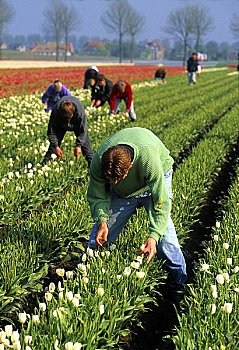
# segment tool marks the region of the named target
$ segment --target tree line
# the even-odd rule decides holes
[[[207,7],[200,5],[188,5],[171,11],[168,16],[166,26],[162,30],[173,39],[181,48],[183,52],[183,64],[185,64],[188,54],[188,49],[198,51],[202,45],[202,38],[208,34],[214,27],[213,20]],[[124,54],[125,40],[127,37],[130,61],[133,61],[134,57],[136,38],[139,33],[143,30],[145,22],[145,17],[129,4],[128,0],[113,0],[109,5],[108,9],[101,17],[101,21],[105,28],[110,34],[114,34],[118,43],[118,50],[119,62],[122,62]],[[61,0],[51,0],[43,15],[42,29],[45,39],[50,36],[52,40],[56,42],[56,60],[59,60],[59,45],[62,41],[67,44],[72,33],[77,31],[81,23],[81,19],[79,14],[75,7]],[[0,43],[3,43],[3,34],[7,25],[14,16],[14,12],[7,0],[0,0]],[[237,40],[239,36],[239,14],[235,13],[231,18],[230,29]],[[29,41],[35,41],[42,38],[36,35],[28,36]],[[67,60],[67,52],[65,52],[65,60]]]

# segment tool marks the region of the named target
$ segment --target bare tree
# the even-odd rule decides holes
[[[64,4],[63,10],[62,23],[63,31],[65,46],[65,61],[67,61],[67,48],[69,40],[69,35],[73,30],[77,28],[77,27],[80,23],[80,19],[78,14],[76,10],[73,6],[69,7],[68,5]]]
[[[136,35],[142,31],[145,23],[145,19],[143,15],[139,14],[134,8],[130,6],[128,13],[127,29],[127,33],[130,37],[130,62],[133,62],[134,53],[135,39]]]
[[[128,25],[127,27],[128,21],[128,14],[130,7],[130,6],[127,0],[114,0],[107,11],[101,16],[101,20],[104,25],[109,33],[114,33],[118,35],[119,51],[119,62],[121,63],[123,59],[123,38],[127,31]]]
[[[213,29],[213,20],[211,16],[209,14],[209,9],[201,5],[192,6],[193,25],[194,27],[194,34],[196,38],[195,49],[197,51],[199,50],[199,46],[201,37],[206,35],[209,31]]]
[[[239,13],[234,13],[234,15],[232,17],[230,25],[230,29],[232,33],[236,40],[237,38],[238,40],[239,34]]]
[[[46,34],[49,35],[53,35],[51,36],[55,39],[56,45],[56,61],[59,61],[59,45],[62,38],[63,32],[63,25],[62,27],[63,19],[64,3],[60,0],[51,0],[51,4],[48,7],[44,12],[43,14],[45,18],[43,25],[43,29]]]
[[[0,0],[0,46],[2,43],[3,33],[6,25],[12,18],[14,14],[14,12],[12,8],[5,0]],[[2,51],[0,48],[0,59],[2,59]]]
[[[192,7],[190,6],[185,6],[185,7],[171,11],[168,17],[166,26],[164,29],[165,32],[171,35],[176,39],[183,43],[183,65],[185,65],[189,43],[190,37],[191,39],[193,32],[194,34],[193,18],[193,14]]]

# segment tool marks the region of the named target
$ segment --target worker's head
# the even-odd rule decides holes
[[[62,87],[62,84],[59,79],[56,79],[54,82],[54,89],[57,91],[61,91]]]
[[[94,78],[90,78],[89,80],[89,84],[91,87],[95,85],[96,81]]]
[[[70,120],[73,116],[75,111],[75,107],[73,103],[71,103],[73,102],[69,100],[65,100],[61,103],[60,107],[61,115],[62,113],[63,117]]]
[[[124,92],[126,88],[126,82],[125,84],[124,80],[119,80],[116,84],[116,89],[121,92]]]
[[[196,60],[197,58],[197,54],[198,53],[194,52],[192,54],[193,59]]]
[[[97,80],[99,86],[105,86],[106,84],[106,79],[104,75],[103,74],[99,74]]]
[[[129,171],[133,164],[131,158],[131,154],[129,150],[125,147],[120,145],[119,145],[108,148],[106,152],[104,152],[102,156],[101,167],[103,177],[109,182],[113,183],[115,185],[119,184],[128,174]]]

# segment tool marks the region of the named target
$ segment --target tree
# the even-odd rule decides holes
[[[209,61],[210,60],[216,60],[218,59],[218,55],[219,51],[218,44],[216,41],[210,41],[206,43],[206,48]]]
[[[193,19],[193,11],[192,6],[185,6],[185,7],[171,11],[168,17],[166,26],[164,29],[165,32],[173,36],[175,39],[180,41],[183,45],[183,65],[185,65],[189,43],[190,38],[194,32]]]
[[[130,62],[133,62],[134,53],[135,39],[136,35],[142,31],[145,23],[145,19],[144,16],[140,15],[134,8],[130,6],[129,8],[127,26],[127,33],[130,37]]]
[[[128,14],[130,7],[130,6],[127,0],[113,0],[112,4],[110,5],[109,9],[106,13],[101,16],[101,20],[104,25],[106,29],[109,33],[114,33],[118,35],[119,55],[119,62],[121,63],[123,59],[123,44],[122,46],[124,36],[127,32],[128,26]]]
[[[69,40],[69,34],[75,29],[76,29],[80,22],[80,20],[78,14],[76,10],[73,6],[70,7],[65,4],[63,5],[62,24],[63,31],[65,46],[65,61],[67,61],[67,47]]]
[[[237,40],[239,36],[239,13],[234,13],[234,15],[232,17],[230,25],[230,29],[233,34],[233,35]]]
[[[201,5],[194,5],[196,6],[192,6],[193,24],[194,30],[194,34],[196,38],[195,49],[197,51],[199,51],[199,46],[201,37],[206,35],[209,31],[213,29],[213,20],[211,16],[209,14],[209,10],[205,7]]]
[[[5,0],[0,0],[0,46],[2,43],[3,33],[6,25],[12,18],[14,14],[14,12],[12,8]],[[2,51],[0,48],[0,59],[2,59]]]
[[[60,0],[52,0],[50,5],[48,7],[44,12],[43,14],[45,18],[43,25],[43,29],[47,36],[52,34],[52,36],[56,43],[56,61],[59,61],[59,44],[62,38],[63,32],[63,25],[62,27],[63,19],[63,13],[64,3]]]

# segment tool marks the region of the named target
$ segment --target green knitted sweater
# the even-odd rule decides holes
[[[109,217],[110,191],[110,186],[112,186],[114,192],[124,198],[130,197],[141,194],[149,188],[151,192],[149,207],[149,226],[150,236],[157,240],[166,234],[167,223],[170,211],[170,201],[164,178],[164,174],[172,167],[173,161],[172,157],[169,155],[169,151],[154,133],[153,134],[150,130],[138,127],[134,127],[121,130],[103,142],[95,154],[92,161],[90,169],[90,181],[87,194],[92,216],[95,221],[99,223],[103,221],[108,221]],[[119,184],[115,185],[107,183],[103,178],[101,174],[101,158],[103,153],[109,148],[119,144],[123,144],[131,146],[134,151],[133,165],[126,178],[122,180]]]

